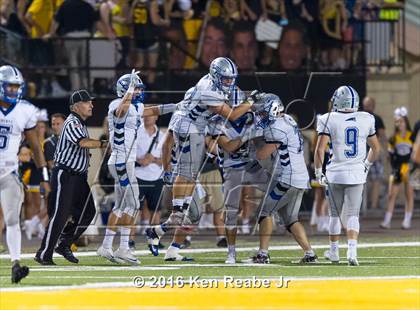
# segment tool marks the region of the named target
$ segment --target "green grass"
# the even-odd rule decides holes
[[[226,275],[236,277],[272,277],[276,278],[281,276],[292,277],[354,277],[377,276],[420,276],[420,248],[414,247],[383,247],[379,248],[363,248],[358,250],[360,267],[348,267],[345,260],[345,249],[341,250],[342,263],[338,265],[332,265],[322,258],[324,250],[318,249],[317,253],[320,258],[318,264],[304,265],[296,264],[303,252],[295,250],[270,251],[272,264],[259,266],[246,266],[239,264],[234,266],[224,265],[225,253],[196,253],[187,255],[193,257],[196,261],[187,263],[179,262],[163,262],[163,256],[155,257],[148,255],[139,257],[141,265],[137,267],[130,267],[113,264],[104,259],[95,256],[81,257],[78,265],[71,264],[61,258],[55,258],[56,266],[41,266],[31,259],[23,259],[22,263],[28,265],[31,270],[30,275],[19,284],[19,286],[43,286],[70,285],[105,282],[124,282],[128,283],[136,276],[143,276],[146,280],[153,276],[181,276],[185,278],[192,276],[200,276],[200,278],[218,278]],[[1,258],[0,263],[0,287],[10,287],[10,261]],[[253,253],[249,252],[238,252],[238,261],[247,258]],[[217,266],[187,266],[192,263],[201,265],[210,264],[221,264]],[[255,242],[241,242],[242,246],[256,246]],[[161,270],[144,270],[144,267],[161,267]],[[163,268],[171,266],[176,269],[167,270]],[[410,241],[419,241],[409,238]],[[382,242],[386,240],[376,240]]]

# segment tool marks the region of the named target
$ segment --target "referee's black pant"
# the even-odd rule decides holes
[[[43,260],[52,260],[53,252],[58,240],[60,240],[60,245],[69,246],[81,236],[94,218],[96,211],[88,183],[86,174],[77,174],[68,170],[55,167],[52,172],[51,183],[51,191],[48,198],[48,211],[49,221],[40,248],[36,255]]]

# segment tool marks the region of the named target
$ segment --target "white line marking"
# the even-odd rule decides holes
[[[358,249],[365,248],[395,247],[420,247],[420,242],[391,242],[387,243],[358,243]],[[222,253],[227,253],[227,249],[219,248],[201,248],[197,249],[185,249],[180,251],[180,253]],[[283,246],[271,246],[270,249],[271,251],[278,250],[302,250],[298,245],[285,245]],[[75,253],[77,257],[82,257],[97,256],[96,251],[87,251],[85,252],[77,252]],[[255,247],[237,247],[235,252],[248,252],[255,251],[259,248]],[[147,250],[138,250],[134,253],[141,256],[144,255],[150,255],[150,252]],[[312,245],[312,249],[328,249],[330,245]],[[26,253],[21,255],[22,259],[35,257],[35,253]],[[0,259],[10,259],[10,254],[1,254]],[[63,257],[55,253],[54,252],[54,257]],[[167,250],[163,250],[159,253],[165,254]],[[344,249],[347,248],[347,245],[344,245],[340,248]]]

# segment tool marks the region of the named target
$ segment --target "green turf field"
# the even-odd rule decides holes
[[[194,258],[195,262],[163,262],[163,254],[155,258],[143,250],[138,256],[141,261],[141,266],[117,265],[98,257],[93,253],[89,256],[83,256],[82,252],[78,252],[80,261],[77,265],[69,263],[60,257],[54,258],[58,266],[41,266],[28,257],[21,261],[30,267],[30,275],[19,284],[20,287],[29,286],[52,286],[90,284],[94,283],[109,282],[129,283],[137,276],[142,276],[147,280],[153,280],[153,276],[175,277],[180,276],[186,278],[193,276],[200,276],[200,278],[221,278],[225,276],[241,277],[246,278],[254,276],[263,278],[294,277],[372,277],[395,276],[420,276],[420,246],[379,246],[372,240],[365,240],[364,244],[370,241],[371,246],[360,248],[358,252],[360,267],[348,267],[345,259],[346,251],[343,247],[340,254],[342,260],[339,265],[333,265],[322,257],[325,248],[315,249],[320,258],[318,264],[299,265],[298,261],[302,254],[300,250],[271,250],[270,254],[272,263],[268,265],[245,264],[240,262],[253,254],[252,250],[244,249],[244,246],[255,247],[256,242],[241,242],[238,254],[238,265],[224,265],[225,253],[223,249],[209,248],[203,253],[185,253],[183,254]],[[0,259],[0,286],[4,288],[12,286],[10,282],[10,262],[6,259]],[[325,245],[325,243],[318,243],[318,245]],[[93,246],[88,250],[94,250]]]

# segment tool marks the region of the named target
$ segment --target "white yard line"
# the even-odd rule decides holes
[[[359,243],[358,248],[369,248],[392,247],[420,247],[420,242],[388,242],[386,243]],[[200,249],[186,249],[179,251],[182,253],[188,253],[192,254],[197,253],[226,253],[227,250],[223,248],[204,248]],[[284,246],[271,246],[269,250],[300,250],[301,248],[297,245],[288,245]],[[82,257],[97,256],[96,251],[87,251],[85,252],[77,252],[75,253],[77,257]],[[249,252],[257,250],[257,247],[239,247],[235,250],[238,252]],[[137,255],[148,255],[151,253],[147,250],[138,250],[134,252]],[[329,245],[312,245],[312,249],[328,249]],[[33,258],[35,255],[35,253],[26,253],[21,255],[21,258]],[[0,259],[10,259],[10,254],[1,254]],[[161,250],[160,253],[165,254],[167,250]],[[54,253],[54,257],[62,257],[55,253]],[[344,245],[340,248],[347,248],[347,245]]]
[[[3,288],[0,288],[0,293],[6,292],[27,291],[57,291],[77,289],[89,289],[112,288],[135,288],[132,281],[130,282],[113,282],[91,283],[76,285],[54,286],[44,286],[40,287],[36,286]],[[352,277],[336,277],[332,278],[324,277],[283,277],[280,276],[276,277],[254,277],[261,280],[266,279],[276,281],[286,280],[297,281],[336,281],[349,280],[354,281],[377,280],[390,280],[413,279],[420,279],[420,276],[374,276],[362,277],[358,276]],[[208,280],[223,281],[224,277],[219,277],[207,278],[203,277],[200,280],[204,279]],[[232,278],[236,279],[252,279],[252,277],[243,277],[240,276]],[[147,281],[143,290],[148,288],[153,282]],[[156,288],[152,288],[153,292],[159,290]],[[186,277],[186,283],[190,283],[187,281],[190,277]],[[159,288],[161,290],[165,290],[165,288]]]

